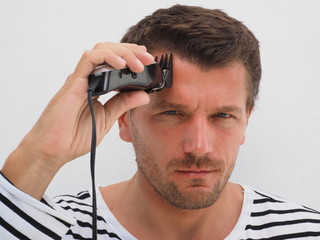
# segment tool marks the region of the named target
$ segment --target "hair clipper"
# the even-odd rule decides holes
[[[97,85],[92,94],[94,96],[102,95],[114,90],[119,91],[126,91],[143,90],[150,94],[155,91],[159,91],[167,87],[171,88],[172,84],[172,53],[169,57],[167,53],[165,56],[162,55],[159,62],[157,62],[157,56],[155,59],[155,63],[148,65],[146,65],[143,72],[139,73],[132,72],[129,68],[119,69],[115,69],[107,65],[103,65],[96,68],[94,70],[89,76],[89,85],[93,82],[98,81]]]

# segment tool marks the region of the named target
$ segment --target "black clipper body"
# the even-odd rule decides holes
[[[114,90],[119,91],[124,91],[143,90],[149,93],[162,90],[163,88],[172,86],[172,53],[169,58],[166,53],[165,57],[161,57],[158,64],[156,57],[154,63],[146,66],[143,72],[137,73],[132,72],[129,68],[121,69],[115,69],[109,66],[105,65],[97,67],[89,76],[89,85],[94,81],[98,80],[99,82],[92,95],[95,96],[102,95]]]

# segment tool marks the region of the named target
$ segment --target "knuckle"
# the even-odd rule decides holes
[[[100,42],[99,42],[95,44],[93,48],[94,49],[101,49],[103,47],[104,43]]]
[[[87,50],[83,52],[82,58],[86,60],[90,59],[92,52],[91,50]]]
[[[124,47],[134,50],[132,49],[139,49],[139,45],[138,45],[134,43],[122,43]]]
[[[69,81],[72,77],[73,79],[74,74],[75,73],[71,73],[66,77],[68,78],[65,80]]]
[[[107,42],[99,42],[95,44],[93,49],[97,49],[110,48],[113,46],[118,44],[119,43]]]

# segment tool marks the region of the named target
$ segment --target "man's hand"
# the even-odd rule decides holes
[[[41,198],[47,187],[58,170],[66,163],[76,158],[89,152],[91,140],[91,117],[87,102],[88,76],[96,66],[106,63],[117,69],[128,67],[134,72],[142,72],[145,65],[153,63],[154,59],[147,51],[145,47],[132,44],[104,43],[99,43],[91,50],[86,51],[81,58],[75,70],[68,78],[65,84],[50,102],[38,121],[32,129],[25,137],[17,148],[9,157],[3,167],[2,172],[9,180],[19,188],[35,198]],[[102,139],[108,132],[114,123],[122,114],[131,109],[148,103],[149,99],[148,95],[142,91],[118,93],[103,105],[95,98],[94,103],[95,113],[97,128],[97,143],[100,143]]]

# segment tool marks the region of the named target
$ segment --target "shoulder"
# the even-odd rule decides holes
[[[244,189],[245,189],[245,193],[247,196],[252,202],[254,209],[259,210],[267,209],[269,214],[273,213],[273,214],[286,212],[286,210],[292,210],[289,212],[295,212],[293,211],[302,212],[316,214],[314,215],[320,217],[320,212],[316,210],[307,207],[295,202],[286,199],[275,195],[251,188],[252,187],[245,186]]]
[[[92,206],[92,199],[91,195],[89,191],[83,191],[76,194],[67,194],[55,196],[53,199],[54,202],[70,216],[72,216],[76,218],[77,219],[82,218],[86,216],[91,218]]]
[[[245,227],[246,232],[254,235],[263,233],[271,237],[284,237],[280,239],[292,238],[293,236],[302,238],[318,236],[320,239],[320,213],[317,211],[294,202],[284,199],[280,197],[257,190],[255,190],[245,185],[245,195],[247,199],[247,204],[249,204],[248,220]]]
[[[72,237],[72,239],[90,239],[92,236],[92,198],[91,191],[83,191],[73,195],[71,194],[59,195],[53,198],[53,201],[68,215],[73,217],[78,221],[75,225],[70,228],[66,236],[68,237]],[[113,219],[103,214],[104,212],[101,208],[102,203],[98,197],[97,202],[98,207],[97,216],[97,228],[98,236],[107,239],[127,239],[122,237],[123,233],[121,228],[113,224]]]
[[[90,204],[91,196],[89,190],[84,190],[86,191],[82,191],[76,194],[68,194],[58,195],[53,198],[54,202],[59,203],[57,204],[64,203],[73,203],[82,205],[85,204]]]

